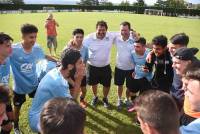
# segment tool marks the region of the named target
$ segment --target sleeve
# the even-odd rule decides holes
[[[131,59],[135,66],[134,52],[132,51],[131,51]]]
[[[63,86],[59,86],[59,90],[58,88],[57,91],[52,93],[55,97],[63,97],[72,98],[72,97],[69,90],[69,86],[66,86],[68,87],[61,85]],[[64,89],[65,89],[65,90],[64,91]]]
[[[149,70],[149,72],[152,72],[153,71],[153,67],[155,59],[155,55],[153,53],[151,60],[151,62],[150,63],[146,62],[145,65]]]
[[[81,53],[84,63],[86,63],[88,59],[88,47],[84,46],[83,47],[81,50]]]
[[[45,56],[44,52],[41,47],[38,47],[37,52],[37,59],[40,60],[45,58]]]

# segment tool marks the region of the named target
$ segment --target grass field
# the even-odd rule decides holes
[[[108,21],[109,31],[119,31],[119,24],[123,21],[127,21],[131,22],[133,28],[135,29],[150,42],[153,37],[160,34],[165,34],[169,39],[174,33],[184,32],[189,35],[190,39],[189,47],[196,47],[200,48],[200,20],[196,19],[175,18],[171,17],[150,16],[142,15],[131,14],[121,13],[97,13],[68,12],[64,13],[54,13],[54,17],[60,25],[58,29],[58,51],[60,52],[63,48],[66,43],[71,37],[71,33],[74,28],[84,28],[86,35],[91,32],[95,32],[95,25],[98,20],[103,20]],[[87,134],[140,134],[141,132],[139,128],[133,123],[134,113],[127,113],[126,108],[122,109],[121,111],[117,111],[116,107],[117,93],[116,87],[112,83],[111,90],[109,96],[109,100],[111,104],[111,110],[105,109],[102,105],[98,105],[96,109],[90,106],[87,109],[87,119],[86,126],[85,130]],[[47,14],[45,13],[38,13],[30,14],[6,14],[0,15],[0,32],[4,32],[10,34],[14,38],[14,42],[17,42],[21,40],[20,25],[24,23],[31,23],[36,25],[39,29],[38,38],[37,42],[40,44],[47,54],[46,39],[44,24]],[[27,101],[23,107],[20,118],[20,126],[25,134],[30,134],[32,133],[29,127],[28,122],[28,110],[31,104],[31,100],[27,98]],[[111,64],[114,70],[116,51],[114,47],[112,51]],[[90,87],[88,87],[87,100],[90,101],[92,97],[92,93]],[[102,98],[102,87],[99,87],[99,94]],[[198,53],[197,57],[200,57],[200,53]]]

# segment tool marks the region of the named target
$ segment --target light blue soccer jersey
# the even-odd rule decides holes
[[[57,65],[56,62],[49,61],[45,59],[41,60],[36,64],[36,71],[38,78],[39,81],[41,81],[41,80],[48,72],[54,68],[56,68]]]
[[[31,52],[30,53],[26,53],[23,48],[21,43],[16,43],[18,44],[12,45],[13,51],[12,55],[10,57],[10,62],[11,64],[14,81],[14,91],[19,94],[26,94],[30,93],[36,89],[38,85],[38,80],[36,70],[36,63],[40,60],[45,58],[44,52],[42,50],[38,44],[34,44],[34,45]]]
[[[189,124],[186,126],[181,126],[180,129],[181,134],[199,134],[200,132],[200,118],[197,119],[193,121]]]
[[[39,84],[34,99],[33,97],[32,105],[29,112],[29,122],[31,129],[35,132],[39,132],[39,121],[40,113],[44,104],[44,103],[53,98],[58,97],[67,97],[71,98],[68,82],[64,79],[58,68],[54,68],[46,74]]]
[[[7,59],[6,59],[4,64],[0,64],[0,83],[4,84],[4,85],[8,86],[9,82],[10,72],[10,62],[8,57]]]
[[[133,62],[135,65],[135,79],[140,79],[144,77],[148,79],[147,80],[151,81],[150,80],[152,79],[153,75],[151,72],[147,73],[142,70],[142,69],[146,62],[146,58],[149,52],[150,51],[146,50],[143,56],[138,55],[135,51],[134,49],[131,53],[132,54],[132,58]]]

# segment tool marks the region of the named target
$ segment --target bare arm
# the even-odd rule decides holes
[[[80,92],[81,82],[83,78],[85,75],[85,65],[83,65],[77,68],[75,69],[77,69],[76,72],[75,76],[73,77],[75,78],[73,86],[73,94],[72,95],[74,99],[77,99]]]
[[[59,62],[59,59],[53,57],[48,55],[45,55],[45,58],[50,61],[55,62]]]

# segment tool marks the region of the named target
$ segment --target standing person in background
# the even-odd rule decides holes
[[[65,49],[67,48],[74,49],[80,51],[80,53],[84,63],[86,64],[85,58],[86,60],[87,58],[87,54],[83,52],[86,50],[84,46],[82,45],[84,36],[84,32],[83,29],[77,28],[75,29],[74,29],[72,33],[73,39],[70,40],[65,48]],[[86,108],[87,106],[87,102],[84,100],[86,95],[87,90],[86,89],[87,82],[86,81],[86,74],[83,78],[83,79],[81,83],[81,87],[80,102],[81,107]],[[72,85],[69,82],[69,87],[71,92],[73,89]],[[72,79],[74,79],[73,77]]]
[[[107,108],[109,107],[108,96],[109,91],[110,89],[112,74],[112,72],[110,64],[110,60],[111,50],[115,36],[111,33],[106,31],[108,30],[108,28],[107,23],[104,21],[98,21],[96,25],[96,32],[90,34],[85,38],[83,42],[83,46],[86,47],[88,56],[87,60],[88,66],[88,74],[87,76],[88,84],[92,86],[93,94],[94,96],[92,100],[91,105],[94,106],[97,104],[98,100],[97,92],[97,88],[99,83],[103,85],[103,99],[104,107]]]
[[[150,62],[146,62],[146,66],[142,69],[146,72],[150,72],[153,70],[153,66],[155,66],[155,69],[153,78],[151,82],[151,85],[153,89],[161,90],[165,92],[170,93],[170,89],[173,81],[173,74],[172,61],[171,56],[167,48],[167,37],[163,35],[159,35],[159,36],[154,37],[152,41],[153,47],[153,54],[152,54]]]
[[[53,17],[53,15],[51,12],[48,16],[48,18],[47,18],[45,23],[45,27],[47,30],[47,46],[49,49],[50,54],[52,57],[52,45],[54,48],[54,54],[56,57],[57,42],[57,34],[56,27],[59,27],[59,25],[55,20]]]
[[[120,109],[122,108],[123,102],[122,97],[123,91],[123,87],[125,80],[126,82],[126,89],[127,87],[126,94],[126,98],[125,103],[127,107],[130,107],[131,103],[129,100],[129,91],[131,87],[132,84],[131,83],[132,72],[134,71],[134,65],[132,61],[131,55],[131,51],[133,47],[134,43],[134,41],[130,33],[131,26],[129,22],[125,21],[120,24],[120,32],[114,41],[114,43],[117,49],[116,63],[114,77],[114,84],[117,85],[118,93],[117,108]]]
[[[153,75],[152,72],[145,72],[144,73],[143,68],[145,65],[146,61],[146,57],[149,53],[149,52],[146,47],[146,39],[142,37],[139,38],[139,39],[135,41],[133,50],[131,51],[132,59],[133,64],[134,62],[135,68],[133,73],[132,71],[132,77],[133,77],[131,82],[132,88],[130,89],[130,93],[131,99],[133,102],[134,105],[135,96],[136,98],[136,93],[139,91],[141,95],[141,93],[146,90],[151,89],[151,85],[150,82],[152,78]],[[135,108],[133,104],[133,107],[129,109],[128,108],[128,112],[131,112],[135,110],[134,108]]]
[[[38,29],[35,25],[31,24],[23,24],[21,28],[22,37],[22,41],[12,45],[12,49],[13,51],[10,57],[10,62],[12,70],[14,83],[13,89],[13,93],[14,113],[14,133],[17,134],[21,134],[21,132],[19,128],[19,123],[18,125],[20,112],[21,107],[26,100],[26,95],[29,95],[30,98],[33,98],[35,94],[39,82],[36,70],[36,64],[41,60],[46,59],[57,62],[56,61],[55,59],[47,55],[46,56],[40,46],[36,42],[37,37]]]

